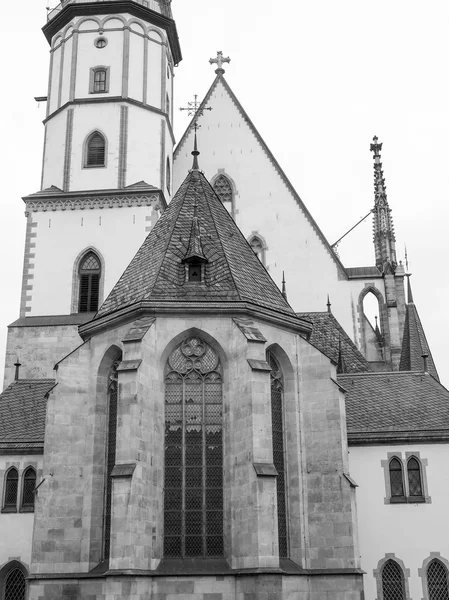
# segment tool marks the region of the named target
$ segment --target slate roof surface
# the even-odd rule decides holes
[[[345,389],[348,439],[369,438],[373,434],[379,439],[383,437],[390,438],[404,433],[410,438],[429,434],[443,432],[449,437],[449,391],[428,373],[420,372],[370,372],[372,373],[338,374],[338,383]]]
[[[46,409],[46,395],[55,385],[55,380],[51,379],[29,380],[24,379],[11,383],[0,395],[0,450],[12,450],[16,448],[42,448],[44,440]]]
[[[311,336],[309,340],[314,346],[331,359],[334,363],[338,364],[340,340],[341,342],[341,349],[345,366],[347,371],[353,373],[371,371],[369,364],[338,322],[332,313],[326,312],[310,312],[308,313],[296,313],[300,318],[308,320],[313,323],[313,328]]]
[[[184,302],[243,302],[250,303],[294,317],[295,313],[250,247],[245,238],[201,171],[191,170],[176,194],[99,310],[96,319],[141,301]],[[182,262],[188,252],[195,202],[197,206],[197,214],[202,250],[207,261],[204,280],[200,282],[186,282],[186,266]]]
[[[382,277],[382,274],[376,266],[369,266],[367,267],[346,267],[347,274],[350,279],[354,278],[375,277]]]
[[[427,365],[428,371],[439,381],[439,377],[430,350],[418,312],[414,303],[406,304],[406,316],[399,370],[404,371],[415,370],[419,371],[423,369],[424,362],[422,356],[424,354],[428,354]]]

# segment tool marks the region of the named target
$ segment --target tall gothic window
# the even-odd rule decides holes
[[[384,565],[382,569],[382,584],[383,600],[405,600],[405,593],[404,576],[401,568],[397,562],[393,560],[388,560]]]
[[[106,452],[106,479],[105,502],[104,529],[104,559],[109,558],[110,554],[111,528],[112,490],[112,479],[111,474],[115,465],[116,453],[117,412],[118,398],[118,382],[117,369],[121,361],[121,357],[114,362],[109,372],[107,393],[108,399],[107,441]]]
[[[97,131],[90,135],[86,142],[85,161],[85,167],[105,167],[106,147],[106,141],[103,135],[102,135]]]
[[[167,190],[170,195],[171,192],[171,170],[170,161],[168,157],[167,156],[166,165],[166,184]]]
[[[34,507],[35,498],[36,476],[36,471],[32,467],[28,467],[24,473],[23,479],[22,500],[21,504],[22,508],[27,509],[31,511]]]
[[[233,204],[234,196],[233,189],[232,185],[230,181],[224,174],[220,174],[215,180],[213,184],[213,188],[215,192],[229,212],[233,215]]]
[[[4,595],[1,596],[6,600],[25,600],[26,588],[26,582],[25,577],[23,571],[17,567],[10,570],[5,579],[4,588]]]
[[[203,340],[197,337],[189,337],[176,347],[169,357],[165,369],[165,469],[164,524],[164,556],[181,558],[196,557],[200,558],[223,556],[223,449],[222,396],[222,370],[217,353]]]
[[[287,531],[286,489],[285,477],[286,475],[285,468],[284,428],[283,405],[283,393],[284,389],[282,372],[279,364],[272,353],[268,352],[267,359],[271,368],[271,406],[272,428],[273,459],[274,465],[278,473],[277,480],[277,508],[279,555],[281,557],[287,557],[288,552]]]
[[[404,486],[402,464],[398,458],[393,458],[389,464],[389,474],[390,480],[391,498],[403,498],[405,495],[404,490]]]
[[[19,480],[18,473],[17,469],[13,467],[7,472],[5,480],[5,486],[4,499],[3,510],[6,512],[15,512],[17,509],[18,485]]]
[[[421,474],[420,463],[415,457],[411,457],[407,463],[407,470],[409,493],[409,497],[423,497],[423,491]]]
[[[101,265],[98,257],[94,252],[89,252],[80,263],[79,272],[79,301],[78,312],[95,312],[98,310],[99,300],[99,295],[101,271]]]
[[[449,600],[448,572],[444,564],[436,559],[431,561],[427,568],[427,583],[429,600]]]

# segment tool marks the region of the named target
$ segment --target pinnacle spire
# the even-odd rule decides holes
[[[383,274],[396,271],[397,263],[395,245],[395,237],[393,221],[391,215],[391,210],[388,204],[384,174],[382,167],[381,157],[382,143],[378,143],[378,137],[374,136],[370,149],[374,156],[374,187],[375,203],[373,211],[373,232],[375,249],[376,265]]]
[[[339,348],[338,357],[337,370],[337,374],[347,373],[346,372],[346,366],[345,361],[342,350],[341,337],[339,337]]]
[[[283,271],[282,289],[282,294],[285,299],[286,301],[287,299],[286,285],[285,276],[285,272]]]
[[[194,156],[193,161],[192,170],[194,170],[198,171],[199,169],[198,157],[200,153],[198,150],[197,143],[197,133],[195,129],[194,140],[194,150],[190,153]]]
[[[200,262],[207,263],[208,261],[204,254],[202,245],[200,228],[198,218],[197,189],[195,186],[194,191],[195,196],[193,205],[194,211],[191,226],[191,230],[188,249],[184,258],[183,257],[183,262]]]
[[[331,313],[332,312],[331,308],[331,304],[329,295],[328,293],[327,300],[327,309],[328,313]]]

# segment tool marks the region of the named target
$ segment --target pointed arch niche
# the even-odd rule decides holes
[[[224,169],[218,169],[218,173],[211,179],[211,185],[223,204],[235,220],[235,199],[237,192],[235,184],[231,177],[226,173]]]
[[[257,231],[253,231],[251,235],[247,240],[253,251],[262,263],[266,267],[266,254],[268,247],[264,239]]]
[[[96,248],[88,247],[81,252],[76,259],[73,267],[72,282],[71,307],[71,313],[88,312],[96,312],[103,302],[104,296],[105,262],[101,254]]]
[[[359,295],[358,306],[359,336],[361,350],[368,362],[385,362],[389,360],[389,342],[388,311],[386,303],[380,291],[373,284],[367,284]]]

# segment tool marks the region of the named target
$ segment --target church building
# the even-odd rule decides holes
[[[41,189],[24,197],[27,221],[20,314],[9,327],[3,391],[0,395],[0,600],[175,600],[449,600],[448,452],[449,448],[449,392],[441,383],[412,294],[410,277],[396,253],[393,217],[386,193],[381,143],[375,136],[370,146],[374,164],[373,263],[362,268],[343,265],[224,77],[229,58],[220,52],[210,61],[216,72],[205,98],[190,104],[191,123],[177,145],[173,134],[174,75],[183,58],[170,0],[63,0],[49,15],[42,31],[51,47]],[[377,305],[374,323],[368,308],[369,300]]]

